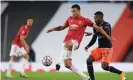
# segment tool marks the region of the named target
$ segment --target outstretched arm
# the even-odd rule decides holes
[[[114,38],[108,35],[107,34],[103,29],[98,26],[94,24],[93,23],[90,19],[87,18],[85,19],[88,26],[92,26],[94,29],[98,31],[102,34],[108,39],[111,40],[116,40]]]
[[[69,26],[65,24],[64,25],[53,28],[48,30],[47,33],[54,31],[59,31],[63,30]]]
[[[103,29],[98,26],[94,24],[93,25],[92,27],[96,30],[100,32],[102,34],[108,39],[110,40],[114,40],[116,39],[108,35],[107,34]]]
[[[48,30],[47,33],[54,31],[59,31],[63,30],[68,27],[69,23],[69,18],[68,18],[65,23],[61,26],[56,27]]]

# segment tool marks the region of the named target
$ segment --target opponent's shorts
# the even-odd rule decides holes
[[[70,51],[65,47],[66,43],[63,43],[62,50],[60,56],[59,61],[61,61],[65,59],[69,59],[67,58],[72,59],[72,53],[73,51],[78,49],[79,45],[77,41],[75,40],[71,40],[73,44],[72,49],[72,51]]]
[[[110,63],[112,58],[113,48],[96,48],[91,52],[91,56],[93,56],[95,60],[95,61],[102,60],[100,61],[105,62]]]
[[[10,56],[18,56],[16,57],[21,56],[23,56],[28,53],[26,51],[23,46],[22,48],[21,46],[21,49],[18,45],[14,44],[11,46]]]

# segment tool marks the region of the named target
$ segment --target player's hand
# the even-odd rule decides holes
[[[48,33],[54,31],[54,28],[50,29],[46,32]]]
[[[87,46],[84,48],[87,53],[88,51],[88,46]]]
[[[91,36],[92,34],[93,33],[85,32],[86,35],[84,36]]]
[[[113,37],[108,37],[109,40],[114,41],[112,40],[116,41],[117,40]]]

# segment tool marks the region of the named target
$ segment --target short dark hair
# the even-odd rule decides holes
[[[103,12],[99,11],[98,11],[93,14],[95,15],[100,15],[104,16]]]
[[[34,19],[30,16],[26,19],[28,20],[29,19]]]
[[[24,23],[25,24],[27,24],[27,20],[30,19],[34,19],[30,16],[29,15]]]
[[[74,6],[73,4],[71,8],[78,8],[76,9],[80,10],[80,6],[78,4],[74,4]]]

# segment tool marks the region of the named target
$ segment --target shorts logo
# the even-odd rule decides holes
[[[108,50],[105,54],[104,52],[104,55],[107,59],[109,56],[109,52]]]

